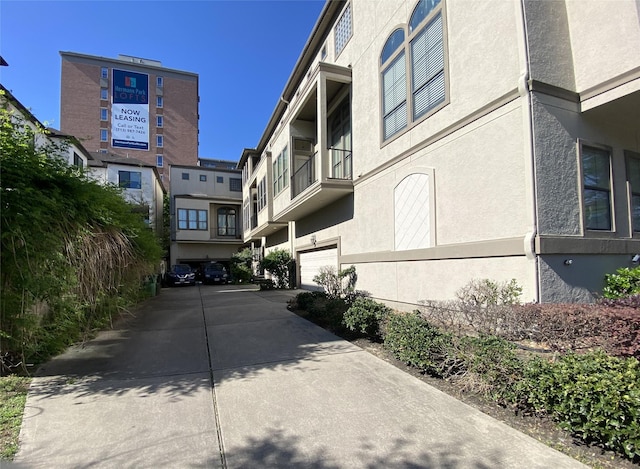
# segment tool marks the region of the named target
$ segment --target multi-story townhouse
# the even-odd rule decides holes
[[[199,102],[198,89],[199,77],[195,73],[167,68],[159,61],[123,55],[116,59],[69,52],[61,52],[61,130],[81,138],[89,152],[109,153],[137,159],[157,167],[164,186],[168,187],[169,173],[166,169],[172,164],[195,165],[198,158],[198,110]]]
[[[196,268],[207,262],[218,261],[228,266],[231,256],[243,246],[242,234],[241,213],[242,190],[241,173],[238,169],[214,168],[195,166],[172,165],[170,169],[171,175],[170,189],[171,205],[171,237],[170,260],[171,264],[184,263]]]
[[[155,166],[133,158],[128,158],[111,154],[95,153],[89,164],[89,169],[91,176],[102,184],[112,184],[121,188],[123,198],[132,204],[135,211],[143,215],[146,223],[158,234],[163,232],[163,208],[165,191],[158,172]]]
[[[314,288],[312,278],[321,266],[356,266],[359,288],[401,308],[411,308],[422,299],[448,299],[473,278],[517,279],[526,301],[590,301],[602,287],[605,273],[637,264],[640,241],[640,10],[635,0],[618,0],[614,7],[605,0],[504,0],[481,2],[450,0],[327,1],[256,148],[244,150],[238,166],[243,172],[244,239],[264,252],[280,247],[291,251],[297,262],[299,287]]]

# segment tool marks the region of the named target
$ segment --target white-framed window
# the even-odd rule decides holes
[[[407,26],[398,28],[391,33],[384,45],[380,57],[382,96],[382,141],[387,140],[405,128],[421,120],[437,110],[446,102],[447,93],[446,72],[446,62],[443,15],[441,0],[420,0],[413,11]]]
[[[161,76],[157,76],[156,79],[156,83],[157,87],[163,87],[163,77]]]
[[[351,6],[349,3],[344,10],[334,29],[335,53],[336,58],[344,48],[346,44],[352,35],[352,23]]]
[[[107,142],[108,140],[108,133],[107,129],[100,129],[100,141],[103,142]]]
[[[123,188],[132,189],[141,189],[141,172],[135,171],[118,171],[118,183],[119,187]]]
[[[163,102],[164,104],[163,97],[164,96],[157,96],[156,99],[156,107],[161,108],[163,108]]]
[[[206,210],[186,209],[178,209],[178,229],[185,230],[208,230],[208,218]]]
[[[103,100],[108,100],[108,89],[106,88],[101,88],[100,91],[100,99]]]
[[[613,224],[612,213],[611,168],[611,153],[608,149],[582,144],[581,149],[582,188],[585,229],[590,230],[596,230],[611,231]]]
[[[163,147],[164,141],[163,135],[157,135],[156,138],[157,139],[156,146],[159,147]]]
[[[289,185],[289,166],[288,149],[286,146],[273,162],[273,193],[275,197],[278,194]]]
[[[100,108],[100,120],[103,121],[107,121],[108,119],[108,109],[106,108]]]
[[[206,182],[207,180],[207,175],[203,174],[202,174],[198,176],[200,177],[199,178],[200,182]]]
[[[164,162],[163,155],[161,154],[157,154],[156,157],[156,166],[160,168],[164,166]]]
[[[629,192],[629,201],[632,232],[640,232],[640,153],[629,152],[625,152],[626,166],[626,174]]]
[[[157,115],[156,117],[157,123],[157,127],[161,128],[162,127],[164,122],[163,115]]]
[[[257,196],[257,208],[259,212],[267,206],[267,200],[266,181],[266,177],[263,177],[260,181],[258,185]]]
[[[108,79],[108,68],[106,67],[101,67],[101,78],[104,79]]]
[[[229,178],[229,190],[235,192],[242,192],[242,180],[239,178]]]

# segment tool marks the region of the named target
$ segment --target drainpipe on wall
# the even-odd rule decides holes
[[[534,132],[534,124],[532,100],[530,89],[531,71],[529,46],[525,7],[525,0],[519,1],[520,9],[520,18],[522,26],[522,36],[524,52],[524,62],[523,66],[524,70],[519,80],[518,89],[521,96],[526,99],[527,111],[527,121],[528,125],[525,125],[525,132],[527,132],[528,147],[530,158],[532,201],[532,230],[525,235],[524,242],[524,249],[526,257],[534,262],[535,295],[534,302],[540,302],[541,298],[540,265],[540,260],[536,253],[535,246],[538,225],[537,204],[536,166],[535,155]]]

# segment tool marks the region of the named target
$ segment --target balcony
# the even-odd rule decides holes
[[[292,180],[292,198],[295,198],[303,192],[315,182],[316,182],[316,173],[315,168],[316,154],[314,154],[295,171]]]
[[[347,150],[334,148],[329,149],[331,154],[332,168],[330,179],[337,179],[352,180],[352,154],[351,150]]]

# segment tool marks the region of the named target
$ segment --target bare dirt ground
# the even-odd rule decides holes
[[[512,410],[501,406],[478,395],[467,392],[463,392],[460,386],[452,382],[432,377],[421,373],[415,369],[406,365],[393,357],[381,344],[364,338],[360,338],[350,341],[368,352],[444,392],[528,435],[547,445],[567,454],[589,466],[595,469],[638,469],[640,466],[620,457],[613,453],[594,446],[588,446],[573,438],[569,433],[562,430],[550,419],[533,416],[520,415]]]

